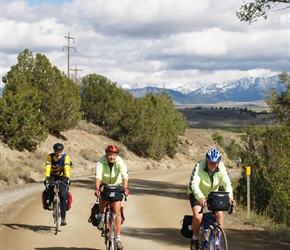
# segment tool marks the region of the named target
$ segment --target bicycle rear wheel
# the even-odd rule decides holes
[[[208,247],[207,250],[228,250],[228,247],[226,235],[223,229],[218,225],[217,224],[211,232],[208,243]]]

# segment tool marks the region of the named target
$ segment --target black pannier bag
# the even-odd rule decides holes
[[[209,210],[214,211],[228,211],[230,207],[229,194],[229,192],[225,192],[219,191],[221,192],[210,192],[210,194],[208,196],[207,205]]]
[[[99,204],[97,203],[95,203],[91,209],[91,211],[88,221],[90,223],[94,226],[98,226],[98,222],[97,217],[99,213]]]
[[[123,186],[111,185],[106,185],[104,186],[103,187],[103,191],[101,192],[102,200],[107,201],[121,201],[123,198],[124,189]]]
[[[192,222],[193,216],[191,215],[184,215],[184,217],[182,221],[181,220],[182,224],[182,227],[180,231],[181,235],[186,238],[192,238],[193,234],[192,226]]]

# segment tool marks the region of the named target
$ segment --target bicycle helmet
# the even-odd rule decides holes
[[[111,152],[115,153],[119,153],[120,151],[120,150],[117,146],[112,144],[113,145],[109,145],[105,150],[106,153]]]
[[[64,148],[63,144],[59,143],[55,143],[53,147],[53,149],[54,151],[59,150],[63,150]]]
[[[242,161],[240,157],[239,156],[236,160],[237,163],[241,163]]]
[[[218,162],[222,159],[222,155],[220,151],[216,148],[211,148],[207,151],[206,156],[206,157],[209,161],[214,162]]]

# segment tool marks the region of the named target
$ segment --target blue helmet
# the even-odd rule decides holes
[[[222,155],[220,151],[216,148],[211,148],[207,151],[206,156],[206,157],[209,161],[214,162],[218,162],[222,159]]]

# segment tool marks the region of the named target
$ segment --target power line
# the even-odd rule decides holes
[[[70,66],[70,50],[72,47],[75,51],[76,53],[76,48],[71,46],[70,45],[70,40],[74,40],[72,41],[75,42],[75,39],[72,37],[70,37],[70,32],[68,32],[68,36],[65,36],[65,37],[68,41],[68,46],[63,46],[63,50],[65,48],[67,48],[68,53],[67,62],[68,60],[67,65],[67,77],[70,78],[69,72]]]
[[[82,71],[82,69],[78,69],[76,65],[74,69],[69,69],[72,70],[75,72],[75,83],[77,83],[77,71]]]

